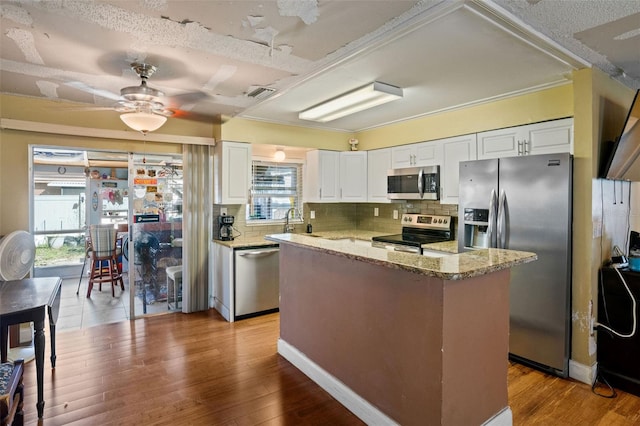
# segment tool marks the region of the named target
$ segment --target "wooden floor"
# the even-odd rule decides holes
[[[194,314],[171,314],[57,333],[57,368],[51,371],[47,356],[45,375],[45,409],[43,425],[230,425],[362,425],[357,418],[275,352],[279,328],[279,315],[275,314],[228,324],[214,311]],[[509,401],[516,425],[640,425],[640,398],[621,392],[612,400],[592,394],[590,386],[570,380],[556,378],[517,364],[509,367]],[[25,419],[27,424],[37,424],[35,366],[32,361],[25,366]]]

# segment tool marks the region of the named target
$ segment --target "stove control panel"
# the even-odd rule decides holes
[[[402,227],[410,227],[428,229],[433,229],[448,230],[452,228],[452,217],[450,216],[416,214],[403,214],[401,219]]]

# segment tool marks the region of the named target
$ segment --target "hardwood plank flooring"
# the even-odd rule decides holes
[[[263,425],[359,425],[363,423],[276,352],[276,343],[279,332],[279,314],[273,314],[229,324],[215,310],[193,314],[171,314],[60,332],[57,336],[57,368],[52,370],[47,357],[45,372],[45,408],[43,425],[221,425],[228,426]],[[518,364],[509,366],[509,401],[516,425],[640,425],[640,398],[620,391],[615,399],[608,399],[592,394],[590,386],[570,380],[556,378]],[[25,424],[37,424],[35,364],[31,362],[25,366]]]

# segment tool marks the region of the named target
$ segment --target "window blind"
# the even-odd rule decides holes
[[[272,222],[282,222],[289,209],[293,208],[294,212],[289,216],[290,220],[295,219],[300,220],[302,215],[302,164],[294,163],[281,163],[253,160],[252,165],[252,177],[251,196],[247,209],[247,221]]]

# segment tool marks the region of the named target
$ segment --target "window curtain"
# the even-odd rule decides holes
[[[184,144],[183,149],[183,290],[183,313],[208,310],[209,268],[209,252],[212,235],[212,185],[213,163],[210,146]]]

